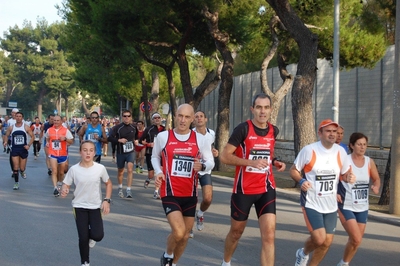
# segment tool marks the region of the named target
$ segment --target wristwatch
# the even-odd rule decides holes
[[[111,199],[109,198],[104,198],[103,201],[108,201],[106,202],[111,203]]]
[[[203,162],[202,165],[201,171],[205,171],[206,167],[206,166]]]

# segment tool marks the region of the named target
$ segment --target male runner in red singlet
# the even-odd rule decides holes
[[[236,165],[236,170],[233,191],[231,199],[231,225],[230,230],[225,239],[223,266],[228,266],[242,234],[245,229],[250,209],[254,203],[260,226],[262,247],[261,245],[260,265],[264,266],[269,265],[274,265],[275,255],[275,247],[274,242],[275,236],[276,214],[276,197],[275,182],[272,171],[272,166],[274,166],[280,171],[284,171],[286,165],[274,157],[274,147],[276,137],[280,131],[276,127],[268,122],[272,109],[271,101],[270,97],[262,93],[254,97],[252,105],[250,109],[253,115],[253,119],[245,121],[237,126],[234,130],[228,142],[220,156],[221,163]]]
[[[198,172],[211,170],[214,166],[214,161],[211,149],[211,143],[202,135],[190,130],[190,126],[194,119],[194,108],[188,104],[183,104],[178,107],[175,117],[175,123],[176,127],[172,130],[160,132],[155,139],[151,161],[153,165],[156,176],[155,186],[160,187],[160,194],[164,210],[171,228],[171,232],[167,239],[167,245],[166,250],[161,258],[161,265],[165,265],[170,266],[177,263],[184,251],[188,240],[190,231],[193,227],[197,201],[197,192]]]

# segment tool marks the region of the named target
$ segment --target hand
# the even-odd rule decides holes
[[[342,203],[343,203],[342,200],[342,199],[341,195],[337,194],[337,202]]]
[[[108,201],[103,201],[101,207],[102,212],[105,216],[106,215],[110,212],[110,203],[106,202]]]
[[[306,192],[308,189],[312,188],[312,184],[308,181],[304,181],[301,187],[300,187],[302,191]]]
[[[213,148],[212,149],[212,153],[214,157],[218,157],[219,155],[219,151],[217,149]]]
[[[284,162],[278,161],[276,160],[274,164],[275,167],[277,168],[278,172],[283,172],[286,168],[286,164]]]
[[[125,144],[127,141],[127,139],[123,138],[119,139],[118,138],[118,142]]]
[[[61,189],[61,197],[65,198],[68,194],[69,192],[69,191],[68,187],[67,187],[63,185]]]
[[[201,163],[199,158],[195,158],[194,161],[194,166],[193,168],[195,172],[198,172],[202,170],[202,163]]]
[[[259,159],[255,160],[250,160],[250,161],[249,165],[260,170],[267,168],[269,164],[268,161],[269,160],[263,159]]]
[[[377,195],[378,193],[379,195],[379,186],[372,185],[371,188],[372,192]]]
[[[165,182],[165,175],[162,173],[160,173],[156,175],[155,178],[155,187],[159,187],[157,188],[161,187],[161,185],[164,179]]]

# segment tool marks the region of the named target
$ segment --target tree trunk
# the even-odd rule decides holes
[[[150,98],[150,101],[153,107],[152,113],[153,112],[158,112],[159,106],[159,96],[160,82],[159,78],[158,73],[157,71],[153,71],[152,74],[152,86]]]
[[[303,146],[315,141],[315,128],[313,115],[312,98],[313,89],[316,76],[317,64],[318,42],[318,37],[308,29],[296,14],[290,5],[288,0],[266,0],[275,11],[283,24],[299,46],[300,54],[297,71],[292,90],[292,108],[294,127],[294,149],[296,157]]]
[[[380,198],[378,204],[379,205],[389,205],[390,201],[390,185],[391,165],[391,151],[392,149],[390,148],[386,167],[384,177],[382,189]]]
[[[263,92],[271,97],[272,103],[272,111],[270,119],[270,122],[275,125],[279,111],[282,99],[286,96],[293,82],[293,76],[287,72],[287,66],[281,54],[278,54],[278,63],[281,79],[282,77],[283,82],[280,88],[274,93],[270,89],[268,85],[267,73],[267,69],[270,62],[273,58],[278,49],[279,41],[275,28],[281,25],[281,28],[284,28],[279,19],[280,18],[276,16],[271,19],[269,24],[272,35],[271,34],[273,43],[271,47],[269,52],[263,61],[261,68],[260,75],[261,83]]]
[[[44,95],[46,94],[46,90],[45,89],[41,89],[39,92],[37,104],[37,115],[42,122],[43,115],[42,113],[43,111],[43,103]],[[46,115],[45,120],[47,117]]]
[[[4,106],[9,106],[9,102],[12,95],[17,86],[21,83],[20,82],[16,83],[13,83],[15,82],[11,80],[7,80],[6,85],[6,92]]]
[[[144,118],[146,122],[146,125],[149,126],[151,125],[151,121],[149,115],[149,111],[147,107],[149,102],[148,97],[148,90],[144,72],[139,67],[138,70],[141,82],[142,90],[142,100],[144,104],[145,109],[144,107],[145,112],[142,112],[142,110],[138,110],[141,114],[144,113]]]
[[[68,122],[69,120],[69,109],[68,102],[69,104],[68,100],[68,96],[66,96],[65,98],[64,96],[65,106],[65,115],[67,119]]]
[[[82,96],[82,106],[84,110],[86,116],[89,116],[90,112],[87,107],[86,104],[86,102],[84,96]]]
[[[216,146],[218,150],[222,151],[226,144],[229,138],[229,122],[230,106],[229,106],[231,94],[233,86],[233,74],[234,60],[231,52],[228,48],[229,38],[228,34],[220,31],[218,25],[218,12],[210,13],[207,8],[203,8],[203,13],[206,18],[210,33],[215,42],[216,47],[221,54],[224,62],[221,73],[221,82],[219,90],[218,112],[217,119],[218,126],[216,130]],[[215,167],[220,171],[226,171],[228,167],[217,159]]]
[[[176,112],[177,108],[175,90],[175,85],[173,79],[172,71],[172,67],[166,67],[165,70],[167,78],[168,84],[168,89],[170,101],[170,112],[171,118],[170,116],[171,122],[167,128],[173,128],[174,126],[174,116]]]
[[[193,106],[194,110],[197,110],[202,100],[215,89],[216,89],[219,84],[221,80],[221,74],[222,66],[221,69],[213,70],[207,73],[205,77],[199,86],[196,88],[193,99]]]

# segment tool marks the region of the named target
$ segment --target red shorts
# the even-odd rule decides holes
[[[137,145],[135,147],[135,151],[138,152],[139,152],[145,148],[147,147],[144,145],[141,146]]]

